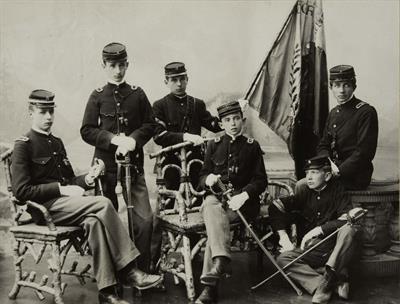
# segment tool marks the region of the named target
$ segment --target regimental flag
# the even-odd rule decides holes
[[[292,10],[245,97],[249,102],[250,106],[258,111],[260,119],[264,122],[287,143],[289,152],[294,160],[297,178],[304,178],[304,169],[305,159],[313,157],[316,153],[316,147],[322,134],[325,122],[329,111],[328,92],[328,85],[322,5],[321,0],[298,0]]]

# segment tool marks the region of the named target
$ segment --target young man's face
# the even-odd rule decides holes
[[[236,136],[240,134],[242,130],[244,119],[242,116],[242,114],[238,112],[239,113],[236,113],[230,114],[221,118],[220,127],[226,131],[226,133],[232,136]]]
[[[186,89],[188,81],[188,79],[187,75],[178,75],[180,76],[166,77],[165,82],[165,83],[169,88],[171,93],[175,95],[183,95],[186,93]]]
[[[355,89],[353,83],[349,81],[334,81],[331,86],[331,89],[333,94],[337,100],[338,103],[341,104],[349,100],[351,97]]]
[[[108,79],[117,82],[121,82],[124,78],[129,64],[126,60],[124,61],[116,61],[118,62],[110,61],[105,61],[102,65]]]
[[[322,169],[312,169],[306,170],[306,178],[307,186],[311,189],[315,190],[319,190],[325,186],[329,179],[330,179],[331,175],[330,173],[325,171],[321,168]]]
[[[39,108],[35,106],[33,106],[33,107],[30,111],[30,115],[32,119],[32,126],[36,129],[41,130],[45,132],[49,132],[54,121],[54,108]]]

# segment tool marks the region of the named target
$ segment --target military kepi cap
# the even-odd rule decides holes
[[[165,69],[165,76],[170,77],[178,76],[183,75],[187,75],[187,71],[185,67],[185,64],[181,62],[171,62],[166,65],[164,69]]]
[[[307,160],[306,161],[305,168],[303,169],[307,170],[316,169],[327,168],[331,168],[331,165],[328,157],[326,156],[316,156],[312,158]]]
[[[238,113],[238,112],[242,113],[242,110],[239,102],[237,101],[232,101],[218,107],[217,110],[219,118],[221,119],[225,116],[230,115],[228,114]]]
[[[41,89],[36,89],[38,90],[33,90],[29,96],[29,104],[41,108],[54,108],[55,106],[55,102],[53,101],[55,96],[55,94],[49,91]]]
[[[329,71],[329,80],[332,81],[341,81],[354,80],[355,78],[355,72],[353,67],[349,65],[337,65],[339,66],[332,67]]]
[[[102,55],[103,61],[111,61],[113,62],[118,61],[122,61],[127,60],[127,55],[126,48],[123,44],[115,42],[113,42],[108,44],[103,48]]]

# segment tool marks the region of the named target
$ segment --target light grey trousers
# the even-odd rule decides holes
[[[82,226],[88,239],[88,243],[93,257],[93,269],[99,290],[116,284],[117,280],[118,272],[137,258],[140,254],[134,243],[131,240],[128,234],[110,200],[101,196],[86,196],[84,197],[62,197],[58,199],[49,207],[49,211],[55,223],[56,224],[68,226],[77,225]]]
[[[202,274],[203,275],[209,272],[213,265],[212,258],[219,256],[223,256],[231,259],[230,246],[231,248],[230,240],[230,223],[238,219],[237,213],[228,208],[225,210],[220,202],[215,195],[208,195],[203,202],[201,210],[205,224],[208,237],[205,250]]]

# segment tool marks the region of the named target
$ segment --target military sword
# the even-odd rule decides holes
[[[243,215],[240,210],[236,210],[236,212],[243,223],[261,249],[268,258],[277,269],[277,273],[281,273],[283,276],[293,288],[300,297],[303,293],[288,276],[283,270],[277,263],[271,253],[267,250],[249,224],[246,219]],[[233,190],[229,189],[218,177],[217,183],[218,187],[223,191],[222,195],[226,197],[229,202],[232,199],[231,192]]]
[[[299,260],[307,254],[326,241],[336,234],[345,227],[349,225],[351,226],[355,223],[368,212],[368,210],[360,208],[355,208],[351,210],[355,210],[353,215],[348,214],[347,217],[347,223],[342,226],[338,228],[333,232],[327,236],[305,251],[300,255],[284,266],[282,269],[283,270],[287,269],[291,265]],[[273,274],[256,285],[250,288],[254,290],[267,282],[278,274],[279,273],[278,271]]]

